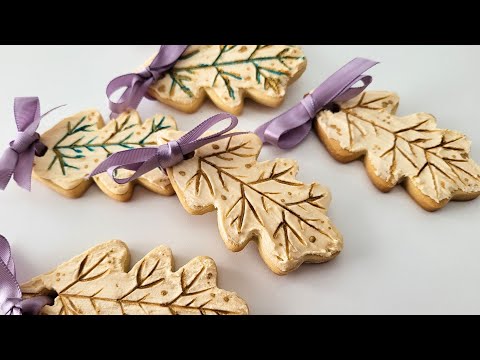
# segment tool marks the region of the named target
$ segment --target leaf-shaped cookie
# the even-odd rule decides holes
[[[339,105],[339,112],[324,111],[320,112],[315,123],[316,131],[333,157],[342,162],[352,161],[365,155],[365,164],[371,180],[381,191],[388,191],[403,181],[409,194],[426,210],[434,211],[443,207],[451,200],[472,200],[480,195],[480,167],[469,157],[470,142],[464,135],[452,130],[437,129],[436,120],[431,114],[419,113],[403,117],[395,116],[399,101],[398,95],[388,92],[373,91],[363,93],[357,97]]]
[[[167,170],[171,182],[185,209],[192,214],[203,214],[217,209],[220,233],[228,248],[233,251],[241,251],[250,240],[256,242],[262,257],[272,271],[278,274],[285,274],[296,269],[304,262],[322,263],[332,259],[342,250],[343,242],[342,237],[326,215],[331,198],[328,190],[320,185],[315,183],[308,185],[294,179],[299,168],[294,160],[280,159],[260,163],[256,161],[262,146],[260,139],[254,134],[245,134],[221,140],[205,146],[197,150],[194,157]],[[166,137],[163,141],[180,137],[179,132],[168,131],[161,135]]]
[[[45,307],[41,314],[52,315],[162,315],[192,314],[213,315],[248,314],[247,304],[234,293],[220,289],[216,286],[217,278],[217,270],[214,261],[207,257],[197,257],[177,271],[173,273],[173,259],[170,249],[164,246],[159,246],[150,252],[127,273],[130,260],[128,248],[123,242],[114,240],[101,244],[70,260],[48,273],[34,278],[21,286],[25,298],[37,295],[56,295],[54,305]]]
[[[257,102],[272,107],[280,106],[285,95],[287,86],[301,76],[306,68],[306,60],[302,51],[299,47],[288,45],[191,45],[184,54],[166,76],[151,87],[149,93],[158,100],[182,111],[190,113],[196,111],[203,102],[207,94],[220,109],[235,114],[241,113],[245,96],[251,98]]]
[[[156,135],[166,129],[176,129],[176,124],[173,117],[158,115],[143,122],[136,111],[124,112],[117,119],[110,121],[105,127],[101,114],[94,110],[87,110],[61,121],[41,136],[42,142],[47,145],[49,149],[45,156],[35,158],[34,177],[66,197],[76,198],[82,196],[89,187],[93,181],[84,179],[96,166],[111,154],[128,149],[156,145]],[[105,194],[119,201],[126,201],[131,198],[135,184],[133,183],[122,185],[116,183],[106,174],[102,174],[93,178],[96,183]],[[161,170],[157,169],[139,178],[138,183],[150,190],[161,195],[173,195],[174,192],[167,177]],[[124,176],[128,171],[122,170]]]

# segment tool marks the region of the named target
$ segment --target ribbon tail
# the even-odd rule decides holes
[[[127,150],[119,152],[113,154],[104,161],[98,166],[93,171],[88,177],[89,178],[100,174],[106,172],[110,169],[128,166],[134,166],[143,163],[156,156],[157,152],[157,148],[139,148],[135,149]]]
[[[0,190],[5,190],[13,174],[13,171],[9,169],[5,169],[1,170],[0,168]]]
[[[342,94],[338,96],[333,100],[336,102],[344,102],[349,100],[361,94],[371,83],[373,79],[371,76],[367,75],[363,75],[361,76],[360,76],[352,82],[352,85],[360,81],[364,84],[363,85],[359,87],[352,87],[347,90]]]
[[[118,184],[125,184],[133,181],[137,179],[143,175],[161,166],[158,161],[158,160],[156,155],[152,155],[154,156],[143,162],[139,162],[115,167],[108,168],[107,172],[114,181]],[[133,175],[127,178],[118,178],[115,174],[115,170],[123,169],[127,170],[136,171]],[[162,168],[163,172],[165,170]]]
[[[38,97],[19,97],[14,99],[14,113],[18,131],[27,131],[27,128],[34,129],[32,133],[36,131],[34,131],[38,126],[41,118],[40,115],[40,103]]]
[[[11,256],[11,251],[10,246],[8,241],[4,236],[0,235],[0,263],[2,262],[6,265],[8,270],[13,274],[15,274],[15,267],[14,262]]]
[[[8,242],[4,237],[0,235],[0,312],[7,314],[13,311],[11,304],[11,299],[20,299],[22,295],[20,288],[15,277],[15,269],[12,257],[11,256],[10,246]]]
[[[5,190],[11,178],[15,171],[19,156],[17,153],[10,148],[7,148],[0,158],[0,190]]]
[[[28,191],[31,191],[31,181],[33,164],[35,151],[33,144],[28,150],[24,152],[19,155],[14,176],[13,174],[14,179],[18,185]]]

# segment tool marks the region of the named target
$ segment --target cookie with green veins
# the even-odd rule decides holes
[[[283,102],[288,86],[301,76],[305,70],[307,63],[304,53],[299,47],[291,45],[190,45],[172,69],[149,89],[149,94],[158,100],[175,108],[188,113],[194,112],[201,106],[207,95],[221,110],[238,115],[243,111],[244,98],[250,98],[259,103],[271,107],[277,107]]]
[[[95,167],[113,153],[134,148],[156,146],[156,139],[159,134],[166,130],[176,129],[176,121],[170,116],[157,115],[148,119],[143,124],[136,110],[123,113],[116,119],[105,125],[101,114],[95,110],[86,110],[61,121],[52,128],[41,135],[41,140],[50,150],[42,157],[36,157],[33,172],[35,178],[66,197],[75,198],[81,197],[94,182],[98,185],[101,190],[110,197],[119,201],[128,201],[131,197],[136,183],[156,193],[163,195],[173,195],[174,191],[166,175],[161,170],[156,169],[143,176],[134,183],[121,185],[116,183],[106,174],[95,176],[93,180],[85,178]],[[127,170],[120,170],[119,176],[129,175]]]

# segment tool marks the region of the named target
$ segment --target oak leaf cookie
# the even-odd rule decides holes
[[[315,124],[316,132],[334,158],[342,162],[348,162],[365,156],[365,165],[372,182],[382,191],[388,192],[399,183],[404,183],[407,191],[419,205],[431,212],[443,207],[451,200],[472,200],[480,195],[480,167],[469,157],[470,142],[464,135],[452,130],[438,129],[434,117],[426,113],[418,113],[403,117],[395,116],[399,101],[398,96],[391,92],[371,91],[365,92],[352,100],[339,104],[339,112],[323,111],[318,114]]]
[[[278,107],[283,101],[287,86],[300,77],[306,68],[307,63],[302,50],[298,47],[290,45],[191,45],[164,78],[156,82],[149,90],[149,94],[158,100],[182,111],[192,113],[198,109],[208,95],[218,108],[237,115],[241,113],[245,96],[261,104],[272,107]]]
[[[128,272],[130,257],[128,247],[123,242],[114,240],[101,244],[66,262],[47,274],[38,276],[21,286],[25,298],[41,295],[56,295],[54,305],[43,307],[42,314],[49,315],[179,315],[187,314],[208,315],[219,315],[248,314],[247,304],[234,293],[217,288],[217,270],[214,261],[207,257],[196,257],[177,271],[173,272],[173,258],[170,249],[164,246],[160,246],[151,251]]]
[[[285,274],[296,269],[304,262],[321,263],[331,260],[343,249],[343,238],[326,215],[331,199],[329,191],[319,184],[305,184],[294,179],[299,169],[297,164],[294,160],[280,159],[260,163],[256,161],[262,147],[260,139],[255,134],[244,134],[221,140],[199,148],[193,157],[167,170],[171,182],[184,208],[191,214],[203,214],[217,209],[219,231],[226,245],[231,251],[240,251],[251,241],[256,242],[262,257],[272,271],[280,275]],[[180,137],[182,133],[175,131],[169,131],[158,136],[164,136],[158,142]]]
[[[174,119],[168,116],[158,115],[148,119],[143,124],[136,110],[123,113],[116,119],[111,121],[105,126],[101,114],[94,110],[87,110],[61,121],[41,136],[41,141],[50,148],[44,156],[35,158],[35,164],[33,172],[34,177],[47,185],[62,195],[72,198],[81,197],[94,181],[84,179],[95,167],[113,153],[134,148],[156,146],[156,136],[161,132],[167,129],[176,129],[176,124]],[[116,183],[106,174],[101,174],[93,178],[95,182],[103,192],[112,198],[121,201],[128,201],[132,196],[135,183],[121,185]],[[174,193],[167,176],[160,169],[156,169],[138,179],[137,183],[154,192],[163,195],[173,195]],[[120,174],[129,174],[127,170],[122,170]]]

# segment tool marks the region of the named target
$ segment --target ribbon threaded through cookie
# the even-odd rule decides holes
[[[132,73],[120,76],[112,80],[107,86],[106,93],[109,100],[109,107],[112,112],[110,116],[111,120],[121,113],[129,109],[136,109],[144,97],[152,99],[147,92],[150,86],[152,85],[164,75],[164,73],[172,68],[189,45],[161,45],[157,55],[149,66],[139,73]],[[117,103],[110,99],[115,92],[124,87],[126,88]]]
[[[53,300],[47,296],[38,296],[23,300],[21,290],[16,278],[14,261],[11,255],[11,251],[10,246],[6,238],[0,235],[0,313],[4,315],[18,315],[27,314],[34,315],[38,314],[45,305],[53,305]]]
[[[178,140],[171,141],[158,147],[140,148],[123,151],[113,154],[100,164],[87,178],[90,178],[106,171],[114,181],[119,184],[125,184],[135,180],[144,174],[156,168],[166,169],[175,165],[186,159],[190,158],[195,150],[207,144],[229,137],[245,134],[244,132],[227,133],[236,127],[238,123],[238,119],[234,115],[227,113],[220,113],[206,120]],[[214,134],[201,138],[200,137],[213,126],[226,119],[231,119],[230,125],[224,129]],[[116,170],[123,169],[136,171],[131,177],[123,179],[116,178]]]
[[[11,141],[9,146],[0,157],[0,190],[5,190],[12,176],[19,186],[29,191],[31,188],[31,179],[34,157],[35,155],[40,157],[44,155],[48,149],[40,140],[40,136],[36,131],[39,125],[41,119],[49,113],[64,105],[59,106],[40,116],[40,105],[38,97],[19,97],[14,99],[14,116],[18,132],[15,140]]]
[[[368,59],[360,58],[355,58],[332,75],[318,87],[309,94],[299,103],[281,115],[266,123],[257,128],[255,132],[261,139],[265,143],[269,143],[283,149],[289,149],[294,147],[304,140],[312,128],[313,119],[317,113],[328,106],[334,101],[344,101],[353,98],[365,90],[372,81],[372,77],[362,73],[379,63]],[[352,87],[360,81],[364,84],[359,87]]]

